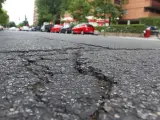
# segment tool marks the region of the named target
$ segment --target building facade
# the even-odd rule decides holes
[[[160,0],[123,0],[124,1],[125,1],[123,5],[123,15],[121,19],[124,20],[138,20],[140,18],[147,17],[160,16]],[[102,25],[104,22],[104,20],[98,19],[99,20],[92,19],[92,18],[91,16],[89,20],[88,18],[88,21],[96,26],[99,25],[97,26],[102,26]],[[33,23],[36,24],[37,24],[38,18],[37,9],[35,4],[34,8]],[[65,17],[61,19],[66,19],[66,21],[70,21],[73,22],[72,18],[71,20],[71,15],[68,13],[63,16]],[[122,1],[122,0],[111,0],[115,3],[114,4],[120,5]],[[109,21],[107,21],[109,20],[105,21],[106,25],[109,25]],[[93,0],[89,0],[87,1],[91,1]]]
[[[144,17],[160,16],[160,0],[126,0],[125,4],[123,6],[124,14],[122,18],[124,20],[133,20],[138,19]],[[114,0],[115,5],[116,4],[120,4],[120,1],[122,0]]]
[[[33,24],[36,25],[37,25],[38,21],[38,17],[37,8],[34,2],[34,9],[33,20]]]

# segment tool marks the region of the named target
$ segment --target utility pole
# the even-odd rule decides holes
[[[47,14],[47,0],[45,0],[45,10]]]

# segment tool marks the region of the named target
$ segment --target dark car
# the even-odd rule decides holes
[[[41,26],[40,28],[40,26],[37,26],[35,27],[36,31],[40,31]]]
[[[55,25],[52,24],[48,24],[50,25],[45,25],[45,28],[46,32],[51,32],[51,28]]]
[[[32,27],[31,30],[32,31],[36,31],[36,27]]]
[[[67,25],[67,26],[62,27],[60,31],[60,33],[67,33],[65,34],[69,33],[72,33],[72,28],[75,26],[71,25]]]
[[[151,31],[151,35],[154,35],[158,33],[159,31],[158,27],[156,26],[147,26],[146,30],[148,27]]]

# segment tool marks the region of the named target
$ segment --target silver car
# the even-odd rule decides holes
[[[3,26],[0,25],[0,31],[2,31],[4,29]]]

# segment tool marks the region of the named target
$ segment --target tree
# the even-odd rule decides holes
[[[8,26],[11,27],[16,27],[16,26],[15,22],[11,21],[12,22],[9,22]]]
[[[25,15],[25,20],[24,21],[19,23],[18,26],[18,27],[29,26],[29,23]]]
[[[63,15],[65,10],[68,8],[68,4],[69,0],[36,0],[36,4],[38,16],[38,22],[40,26],[43,22],[48,22],[53,21],[58,24],[59,22],[60,24],[60,19],[62,15]]]
[[[86,17],[90,14],[91,7],[89,2],[87,1],[89,0],[70,0],[70,4],[68,8],[69,14],[70,12],[74,19],[75,19],[79,22],[86,22],[87,21]]]
[[[93,15],[98,17],[101,18],[106,19],[106,17],[110,17],[109,18],[113,17],[114,18],[119,15],[119,12],[117,8],[113,3],[112,0],[100,0],[102,1],[98,0],[95,0],[91,2],[93,9],[94,7]]]
[[[3,13],[2,7],[2,3],[6,2],[4,1],[6,0],[0,0],[0,14]]]
[[[112,0],[95,0],[91,2],[92,6],[92,9],[94,9],[92,12],[94,16],[99,17],[97,18],[101,18],[105,20],[107,19],[105,18],[109,18],[109,22],[111,23],[111,22],[115,21],[115,19],[121,15],[121,9],[122,5],[123,1],[122,3],[123,0],[121,1],[119,6],[116,6],[113,2]],[[104,21],[104,36],[106,31],[105,23]]]
[[[9,16],[7,15],[7,11],[3,10],[2,11],[0,14],[0,24],[4,25],[8,24],[9,20]]]
[[[18,27],[23,27],[24,25],[24,23],[22,22],[18,24]]]
[[[22,24],[24,25],[22,26],[29,26],[29,23],[26,16],[25,15],[25,19]]]
[[[39,25],[43,24],[43,22],[49,21],[53,18],[52,17],[49,13],[49,6],[47,4],[47,0],[36,0],[36,4],[38,16],[38,23]]]
[[[7,15],[7,11],[3,10],[2,7],[2,3],[6,2],[4,1],[6,0],[0,0],[0,24],[5,25],[7,24],[9,20],[9,16]]]
[[[127,3],[128,0],[120,0],[120,4],[119,5],[115,5],[112,0],[95,0],[91,2],[92,6],[93,10],[94,8],[93,15],[94,15],[104,19],[108,18],[113,21],[116,19],[114,18],[121,17],[123,13],[123,12],[122,8],[125,3]]]

